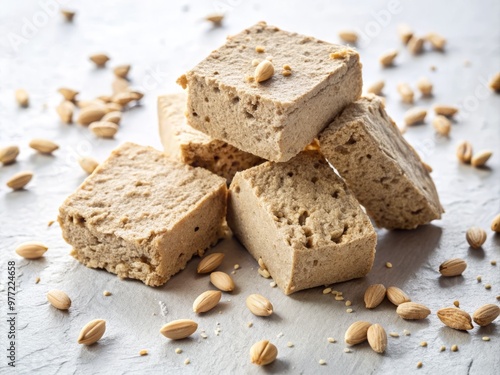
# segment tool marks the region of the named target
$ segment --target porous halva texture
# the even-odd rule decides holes
[[[405,140],[397,126],[387,114],[381,99],[374,95],[369,95],[349,105],[320,135],[320,149],[327,159],[338,171],[377,226],[389,229],[411,229],[439,218],[444,211],[440,203],[437,191],[432,179],[415,150]]]
[[[184,93],[177,93],[158,96],[159,131],[162,144],[166,153],[172,156],[183,163],[196,167],[203,167],[220,176],[226,178],[228,185],[237,171],[243,170],[259,164],[263,161],[261,158],[240,150],[223,141],[213,139],[201,132],[187,125],[185,115],[187,95]]]
[[[365,276],[371,269],[375,257],[376,234],[369,219],[341,178],[336,175],[318,151],[304,151],[286,163],[267,162],[236,174],[231,184],[228,205],[228,223],[233,232],[255,259],[262,259],[275,282],[287,295],[303,289],[344,281]]]
[[[138,279],[151,286],[161,286],[173,275],[184,268],[194,254],[202,255],[207,248],[216,243],[222,234],[222,225],[225,217],[227,189],[225,180],[202,168],[194,168],[169,159],[162,153],[150,147],[145,147],[130,143],[125,143],[114,151],[61,206],[58,220],[61,226],[64,238],[73,248],[72,255],[86,266],[93,268],[103,268],[123,278]]]
[[[287,161],[302,151],[335,116],[342,109],[361,95],[362,84],[361,67],[358,53],[343,46],[331,44],[311,37],[284,31],[261,22],[228,39],[226,44],[214,51],[194,68],[179,78],[178,82],[188,90],[187,116],[188,124],[216,139],[225,141],[239,149],[272,161]],[[249,81],[248,77],[253,76],[255,67],[251,62],[256,59],[271,59],[276,72],[270,79],[259,83]],[[281,73],[283,65],[291,66],[291,75],[286,76]],[[256,52],[256,46],[263,47],[264,52]]]

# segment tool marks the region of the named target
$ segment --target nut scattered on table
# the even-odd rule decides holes
[[[102,53],[98,53],[90,56],[89,59],[93,62],[94,62],[97,67],[104,67],[106,64],[110,59],[106,54]]]
[[[73,102],[75,101],[76,97],[79,93],[79,92],[74,90],[70,88],[64,87],[62,87],[58,89],[58,92],[62,95],[64,99],[68,101]]]
[[[467,141],[463,141],[458,144],[456,151],[456,155],[460,162],[465,163],[463,164],[468,164],[471,162],[473,151],[471,143]]]
[[[472,320],[469,314],[465,311],[455,307],[448,308],[444,308],[437,311],[437,315],[440,320],[446,325],[451,328],[458,330],[469,330],[473,329]]]
[[[24,188],[31,180],[34,174],[30,171],[23,171],[15,174],[10,178],[7,180],[6,185],[10,188],[14,190],[20,190]]]
[[[79,164],[84,171],[89,174],[93,173],[93,172],[97,167],[99,165],[98,161],[91,157],[86,156],[88,157],[83,157],[79,159]]]
[[[372,324],[366,321],[356,321],[350,325],[345,334],[345,342],[349,345],[356,345],[361,343],[367,340],[367,333],[369,328]]]
[[[84,326],[81,331],[77,340],[78,344],[91,345],[95,343],[102,338],[105,332],[106,328],[106,324],[105,320],[100,319],[96,319],[91,321]]]
[[[412,104],[414,101],[414,92],[411,88],[408,83],[399,83],[397,86],[397,90],[400,95],[401,99],[404,103]]]
[[[126,64],[122,65],[116,66],[113,70],[114,75],[115,73],[115,76],[125,79],[127,78],[130,71],[131,67],[129,64]]]
[[[404,291],[397,287],[392,286],[387,288],[386,295],[390,302],[397,306],[398,306],[403,303],[407,302],[411,302],[410,298]]]
[[[485,242],[487,238],[487,234],[486,233],[482,228],[476,227],[472,227],[467,230],[466,235],[466,239],[470,246],[471,247],[475,249],[479,249]]]
[[[166,337],[172,340],[177,340],[186,338],[190,336],[195,333],[198,327],[197,323],[191,320],[187,319],[181,319],[175,320],[170,322],[166,324],[160,329],[160,333]]]
[[[425,319],[431,312],[429,308],[425,305],[413,302],[404,302],[398,306],[396,311],[399,316],[404,319],[409,320],[418,320]]]
[[[451,132],[451,121],[446,117],[442,115],[438,115],[432,120],[432,124],[436,132],[437,133],[445,137],[449,136],[450,130]]]
[[[71,306],[71,300],[67,294],[63,291],[59,290],[50,290],[47,294],[47,299],[52,306],[60,310],[68,310]]]
[[[226,273],[219,271],[215,271],[217,272],[212,272],[210,275],[210,281],[214,286],[222,291],[229,292],[233,291],[235,287],[234,282],[230,276]]]
[[[431,81],[426,77],[421,77],[417,82],[417,87],[423,96],[430,96],[432,95],[433,85]]]
[[[427,110],[423,108],[419,107],[415,107],[410,109],[405,113],[404,117],[404,121],[405,125],[410,126],[418,124],[424,122],[425,119],[427,114]]]
[[[394,63],[394,61],[398,55],[398,51],[396,50],[390,50],[381,55],[379,59],[380,64],[384,67],[388,67],[393,65]]]
[[[247,297],[246,301],[246,305],[253,314],[257,316],[269,316],[273,314],[273,306],[269,300],[263,296],[259,294],[252,294]]]
[[[500,314],[500,307],[494,304],[487,304],[482,306],[475,311],[473,315],[473,319],[476,324],[483,327],[488,325],[494,321]]]
[[[338,35],[341,40],[347,43],[355,44],[356,43],[358,39],[358,35],[355,31],[351,30],[343,30],[338,33]]]
[[[15,98],[19,106],[25,108],[29,106],[29,96],[27,91],[23,89],[17,89],[15,92]]]
[[[251,347],[250,352],[250,358],[252,363],[262,366],[267,365],[273,362],[277,357],[278,351],[275,345],[267,340],[263,340],[256,343]]]
[[[385,352],[387,345],[387,336],[386,332],[382,326],[378,324],[373,324],[368,328],[367,333],[367,339],[370,346],[375,352],[380,353]]]
[[[26,259],[32,260],[41,258],[49,248],[46,245],[40,242],[36,241],[29,241],[21,244],[15,250],[17,254]]]
[[[454,258],[446,261],[441,264],[439,268],[439,272],[440,272],[442,276],[448,277],[452,277],[462,275],[462,274],[465,270],[467,267],[467,263],[462,259],[458,258]]]
[[[401,40],[404,44],[408,44],[408,43],[413,36],[414,33],[413,32],[409,25],[405,24],[402,24],[398,25],[398,33]]]
[[[193,304],[193,311],[196,313],[202,313],[207,312],[214,308],[218,304],[220,300],[222,295],[221,291],[211,290],[204,292],[198,296],[195,300]]]
[[[367,309],[371,309],[375,308],[381,304],[384,299],[386,295],[386,287],[382,284],[373,284],[368,287],[365,292],[364,297],[365,306]]]
[[[471,165],[477,168],[484,167],[492,155],[492,151],[487,150],[483,150],[483,151],[478,152],[473,155],[471,161]]]
[[[383,80],[379,80],[368,86],[367,91],[367,93],[371,93],[376,95],[380,95],[385,85],[385,81]]]
[[[11,146],[7,146],[0,149],[0,162],[4,165],[6,165],[11,164],[15,162],[17,157],[19,154],[19,147],[15,145],[9,145]]]
[[[38,138],[34,139],[32,139],[29,144],[30,147],[39,152],[43,154],[52,154],[55,150],[59,149],[59,146],[54,142],[50,140]]]
[[[216,269],[220,266],[224,258],[224,254],[222,253],[212,253],[202,258],[202,259],[198,265],[197,269],[197,273],[201,274],[210,273]]]

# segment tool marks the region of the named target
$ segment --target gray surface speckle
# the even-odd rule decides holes
[[[500,2],[493,0],[470,2],[405,1],[391,8],[394,1],[215,1],[165,1],[135,2],[130,0],[99,2],[59,1],[78,11],[74,24],[66,24],[57,12],[42,16],[42,2],[30,0],[3,4],[0,19],[0,145],[17,144],[22,148],[18,163],[0,169],[0,230],[1,350],[7,347],[6,321],[7,260],[17,261],[17,373],[62,374],[211,373],[230,374],[284,373],[297,374],[391,374],[396,373],[495,374],[500,366],[500,322],[465,333],[444,327],[434,313],[456,300],[470,313],[484,303],[499,303],[494,297],[500,294],[500,271],[489,260],[500,260],[500,237],[489,230],[491,219],[500,212],[500,96],[487,89],[485,83],[500,67]],[[79,156],[91,155],[102,161],[116,145],[128,140],[159,147],[156,113],[156,96],[178,90],[174,80],[224,41],[226,34],[233,34],[262,19],[277,26],[335,42],[340,28],[355,28],[365,34],[358,47],[364,67],[365,83],[386,79],[387,110],[400,125],[407,105],[400,103],[396,90],[397,82],[409,82],[413,87],[420,76],[428,76],[434,84],[434,97],[426,100],[417,96],[416,105],[430,108],[433,103],[450,103],[461,107],[449,139],[434,136],[430,114],[425,125],[409,128],[405,136],[434,169],[433,175],[446,213],[442,220],[413,231],[378,231],[377,258],[373,269],[367,278],[335,285],[352,303],[353,314],[346,313],[346,306],[318,288],[286,297],[257,274],[257,264],[233,238],[222,242],[214,250],[227,254],[221,270],[231,272],[236,262],[242,267],[233,275],[238,289],[230,295],[225,295],[217,309],[198,317],[192,311],[192,303],[198,294],[211,287],[206,276],[196,276],[197,259],[162,288],[150,288],[137,281],[122,281],[107,272],[87,269],[68,255],[70,248],[62,239],[57,223],[47,228],[47,221],[55,219],[59,205],[86,177],[75,161]],[[96,140],[85,127],[61,125],[54,109],[60,99],[56,91],[62,85],[79,89],[81,100],[110,92],[111,69],[95,69],[88,61],[89,54],[103,50],[112,56],[109,66],[130,62],[132,85],[146,92],[143,104],[126,112],[116,140]],[[415,322],[402,321],[388,301],[371,312],[363,308],[363,292],[372,282],[402,287],[415,301],[427,304],[433,312],[426,320]],[[400,338],[390,338],[386,354],[378,355],[365,344],[352,347],[352,353],[344,353],[343,335],[350,322],[363,319],[382,324],[388,332],[399,332]],[[414,58],[401,46],[395,30],[399,22],[407,22],[421,35],[434,30],[448,37],[446,53],[427,50]],[[495,152],[486,169],[476,169],[456,163],[455,146],[462,138],[472,141],[475,150],[490,149]],[[157,332],[164,323],[177,318],[194,318],[199,324],[199,331],[189,339],[172,343]],[[264,369],[249,363],[249,347],[255,342],[268,337],[279,349],[278,361]],[[95,318],[107,319],[107,332],[99,344],[86,348],[75,343],[82,325]],[[43,259],[31,262],[15,256],[14,247],[26,240],[41,240],[51,248]],[[271,299],[276,313],[268,318],[255,317],[245,308],[245,297],[257,292]],[[442,279],[437,270],[440,262],[452,257],[465,257],[469,266],[462,277]],[[16,171],[31,169],[36,175],[26,191],[10,192],[4,182]],[[74,302],[69,312],[60,312],[47,304],[45,293],[54,288],[65,290]],[[31,137],[51,138],[62,146],[53,157],[37,155],[27,145]],[[465,241],[465,230],[474,224],[486,228],[489,236],[482,250],[470,250]],[[401,50],[395,67],[381,70],[377,60],[381,53],[393,47]],[[221,8],[228,14],[223,28],[213,28],[202,20],[205,15]],[[16,108],[13,91],[22,86],[32,95],[29,109]],[[3,353],[0,360],[0,373],[13,373]],[[16,51],[12,46],[13,34],[23,38]],[[457,353],[449,351],[452,344],[460,346]],[[148,349],[149,355],[140,357],[139,350]],[[328,343],[327,337],[336,337],[338,343]],[[109,290],[113,295],[104,298],[102,291]],[[394,265],[390,270],[384,266],[388,260]],[[491,342],[482,341],[482,336],[491,336]],[[428,347],[420,347],[420,341],[428,341]],[[175,354],[176,347],[184,349],[182,354]],[[492,283],[491,291],[484,288],[486,283]],[[37,24],[30,29],[24,21]],[[208,338],[199,336],[204,329]]]

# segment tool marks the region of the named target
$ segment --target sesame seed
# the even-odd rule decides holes
[[[423,364],[422,362],[418,362],[417,364],[417,368],[422,368]]]
[[[327,339],[329,343],[336,343],[336,339],[332,338],[333,337],[328,337]]]
[[[336,295],[335,298],[335,300],[339,301],[343,301],[344,299],[345,298],[339,295]]]
[[[496,266],[497,264],[496,260],[491,260],[490,263],[492,266]]]
[[[277,337],[280,338],[284,336],[283,332],[281,332],[277,334]]]
[[[497,294],[496,299],[500,301],[500,295],[498,295]]]
[[[395,332],[390,332],[389,334],[390,336],[395,338],[400,337],[399,333]]]
[[[424,341],[420,343],[420,346],[423,347],[427,347],[427,345],[428,345],[426,341]]]
[[[351,306],[352,304],[353,303],[349,300],[348,299],[345,303],[345,306]]]
[[[403,332],[404,335],[407,336],[411,335],[411,332],[410,331],[405,329]]]
[[[282,73],[283,76],[286,77],[290,76],[292,74],[290,70],[283,70]]]
[[[175,351],[176,354],[181,354],[183,352],[181,348],[176,348]]]
[[[479,274],[476,278],[477,282],[481,282],[482,280],[482,276],[480,275]]]
[[[460,305],[460,302],[457,300],[456,299],[453,303],[455,307],[456,305],[457,309]]]
[[[253,59],[251,64],[253,65],[251,66],[257,66],[260,62],[260,60],[258,59]]]
[[[287,347],[291,348],[295,346],[294,345],[293,342],[287,342]]]
[[[139,351],[139,355],[142,356],[148,355],[148,351],[145,349]]]
[[[283,64],[283,69],[286,70],[292,70],[290,66],[291,65],[286,64],[284,66]]]
[[[456,345],[452,345],[451,350],[451,351],[455,352],[458,351],[458,346]]]
[[[444,345],[440,347],[440,352],[442,352],[446,350],[446,348]]]
[[[111,292],[110,292],[106,290],[104,291],[103,292],[103,296],[111,296]]]
[[[492,286],[490,285],[492,284],[487,283],[489,284],[485,284],[484,288],[485,286],[485,289],[490,290]]]
[[[270,281],[270,286],[273,288],[277,286],[276,282],[272,281],[271,283]]]
[[[236,271],[234,270],[230,272],[232,273],[230,274],[235,275],[236,273]]]
[[[239,264],[235,264],[233,267],[235,271],[236,270],[240,269],[240,265]]]
[[[35,282],[37,285],[39,283],[41,279],[39,278],[41,277],[36,277]]]
[[[262,46],[256,46],[255,49],[255,51],[259,53],[263,53],[265,52],[265,48]]]
[[[485,336],[481,338],[483,339],[481,340],[486,341],[490,341],[490,337],[486,336]]]
[[[332,289],[330,288],[325,288],[322,292],[323,294],[327,294],[331,293]]]
[[[206,333],[203,332],[199,335],[204,339],[206,339],[208,337]]]
[[[190,364],[190,360],[191,359],[187,358],[184,360],[184,364],[186,365]]]
[[[347,314],[348,313],[352,313],[353,311],[353,309],[349,308],[350,309],[346,309]]]
[[[248,326],[249,328],[253,326],[253,322],[248,322],[247,324],[247,328]]]
[[[388,262],[385,263],[386,268],[392,268],[393,267],[392,263]]]
[[[319,362],[320,365],[326,365],[326,361],[322,359],[320,359]]]
[[[348,348],[344,348],[344,352],[347,353],[351,353],[352,351],[352,350]]]
[[[50,220],[48,223],[48,227],[52,226],[53,225],[55,221],[54,220]]]

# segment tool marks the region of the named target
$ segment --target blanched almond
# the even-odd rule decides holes
[[[100,319],[96,319],[91,321],[84,326],[81,331],[78,338],[77,343],[87,345],[91,345],[101,339],[105,332],[106,328],[106,324],[105,320]]]
[[[56,108],[56,110],[62,122],[66,124],[71,124],[73,121],[73,115],[75,106],[72,102],[68,101],[62,101]]]
[[[274,74],[274,66],[271,61],[265,59],[257,65],[254,75],[255,82],[259,83],[267,80],[271,78]]]
[[[217,272],[212,272],[210,275],[210,282],[216,287],[221,290],[226,292],[230,292],[234,290],[235,286],[233,281],[231,277],[227,274],[223,272],[219,271],[215,271]]]
[[[108,112],[104,106],[91,105],[86,107],[82,108],[77,118],[77,122],[83,125],[88,125],[94,122],[101,120],[104,115]]]
[[[212,272],[213,271],[218,267],[220,266],[224,258],[224,254],[222,253],[213,253],[208,255],[203,258],[202,259],[198,265],[197,269],[197,273],[203,274]]]
[[[42,243],[37,241],[29,241],[23,243],[16,248],[16,253],[22,257],[26,259],[37,259],[41,258],[48,249],[48,247]]]
[[[5,165],[11,164],[11,163],[15,162],[16,159],[19,154],[19,147],[14,145],[10,145],[0,149],[0,163],[2,163]]]
[[[121,121],[122,117],[122,113],[119,111],[114,111],[106,114],[101,120],[101,121],[106,122],[111,122],[117,124],[115,125],[119,125]]]
[[[390,50],[381,55],[379,59],[380,64],[384,67],[388,67],[392,65],[393,65],[395,59],[398,55],[398,51],[396,50]]]
[[[79,164],[83,170],[89,174],[93,173],[93,171],[97,168],[99,164],[98,161],[91,157],[83,157],[79,159]]]
[[[257,316],[270,316],[273,312],[273,306],[269,300],[263,296],[259,294],[252,294],[246,298],[246,305],[253,314]]]
[[[401,99],[404,103],[407,103],[412,104],[414,100],[414,92],[409,85],[410,84],[404,83],[399,83],[397,87],[397,90],[400,95]]]
[[[256,343],[251,347],[250,352],[251,362],[258,365],[262,366],[267,365],[273,362],[277,358],[278,351],[275,345],[271,343],[267,340],[263,340]]]
[[[26,90],[22,89],[19,89],[15,91],[15,97],[18,104],[22,107],[28,107],[29,105],[29,96]]]
[[[183,339],[192,335],[196,331],[198,327],[197,323],[191,320],[187,319],[181,319],[175,320],[170,322],[166,324],[160,329],[160,333],[166,337],[170,339],[175,340]]]
[[[214,308],[219,302],[221,298],[222,294],[220,291],[210,290],[199,295],[195,300],[193,304],[193,311],[196,313],[201,313],[206,312]]]
[[[119,128],[115,123],[111,122],[102,121],[98,121],[90,124],[89,128],[97,137],[106,138],[113,138],[114,136],[117,132]]]
[[[56,150],[60,147],[55,143],[49,140],[37,138],[30,141],[29,146],[35,150],[43,154],[50,154]]]
[[[19,190],[25,187],[31,180],[33,176],[33,173],[29,171],[23,171],[15,174],[6,182],[6,185],[10,188],[14,190]]]
[[[47,299],[53,307],[54,307],[60,310],[67,310],[70,308],[71,304],[71,300],[65,292],[60,290],[50,290],[47,294]]]
[[[406,112],[404,116],[404,119],[405,125],[410,126],[421,123],[425,120],[427,114],[427,110],[423,108],[418,107],[414,107]]]

